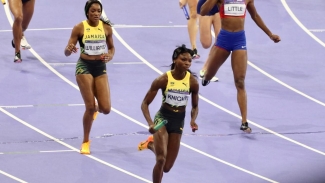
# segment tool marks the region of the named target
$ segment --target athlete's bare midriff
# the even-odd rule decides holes
[[[244,30],[244,26],[245,20],[244,18],[236,17],[228,17],[221,19],[221,21],[222,29],[230,32],[238,32]]]

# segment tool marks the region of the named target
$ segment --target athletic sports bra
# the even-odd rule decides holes
[[[99,21],[99,22],[98,26],[94,27],[90,26],[87,21],[88,20],[83,21],[84,31],[83,37],[79,38],[79,42],[81,49],[81,53],[83,53],[89,55],[100,55],[106,52],[106,37],[102,21]]]
[[[224,0],[224,3],[221,5],[220,10],[220,16],[221,18],[232,17],[238,17],[245,18],[246,12],[246,7],[245,0]]]
[[[166,103],[173,107],[175,107],[186,106],[187,104],[190,93],[190,75],[191,75],[188,71],[186,74],[184,78],[185,79],[179,80],[174,79],[170,71],[167,72],[168,82],[165,90],[163,93],[163,100],[162,98],[163,103]]]

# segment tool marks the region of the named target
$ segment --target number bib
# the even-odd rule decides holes
[[[226,12],[223,14],[230,16],[241,16],[245,15],[246,7],[245,1],[243,0],[231,1],[233,0],[225,0],[224,8],[224,12]]]
[[[92,55],[100,55],[106,52],[106,44],[105,40],[94,41],[92,40],[86,40],[85,43],[84,50],[85,54]]]
[[[187,104],[188,99],[189,95],[188,93],[177,93],[169,91],[166,94],[165,104],[166,103],[167,103],[173,106],[186,106]]]

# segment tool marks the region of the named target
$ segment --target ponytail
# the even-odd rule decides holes
[[[103,23],[109,25],[111,28],[113,25],[113,23],[106,17],[101,16],[100,19]]]

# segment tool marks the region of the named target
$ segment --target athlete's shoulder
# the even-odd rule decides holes
[[[151,89],[152,88],[154,90],[162,89],[166,87],[166,85],[168,82],[168,78],[166,73],[165,73],[161,75],[156,78],[152,83]]]
[[[168,73],[170,73],[170,71],[168,71],[162,74],[162,75],[157,78],[158,79],[162,81],[168,81]]]
[[[72,31],[73,33],[73,34],[77,36],[78,35],[79,36],[83,34],[83,31],[84,27],[82,22],[81,22],[77,24],[73,27]]]
[[[190,76],[190,85],[192,92],[194,91],[198,91],[199,85],[197,78],[198,77],[195,77],[192,73]]]
[[[157,80],[157,81],[163,84],[167,83],[168,81],[168,76],[166,71],[165,73],[164,73],[155,79]]]
[[[113,30],[111,26],[112,25],[105,24],[107,23],[102,22],[103,26],[104,29],[107,34],[112,34]]]
[[[80,22],[74,26],[74,29],[83,29],[84,27],[84,23],[83,22],[84,21]]]

